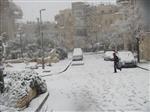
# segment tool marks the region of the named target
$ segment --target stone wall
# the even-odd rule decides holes
[[[140,55],[141,59],[147,60],[150,61],[150,32],[146,32],[145,34],[140,41]]]

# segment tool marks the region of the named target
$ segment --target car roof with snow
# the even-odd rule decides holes
[[[74,56],[82,55],[83,53],[81,48],[74,48],[73,55]]]
[[[115,52],[113,51],[106,51],[105,54],[113,54]]]
[[[130,51],[119,51],[118,54],[119,52],[119,57],[123,59],[130,58],[134,58],[134,56],[132,52]]]

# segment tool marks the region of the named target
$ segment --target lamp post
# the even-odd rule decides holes
[[[20,52],[21,50],[20,54],[21,52],[21,56],[23,59],[23,47],[22,43],[23,45],[22,41],[22,37],[23,33],[21,27],[18,28],[19,33],[20,43]]]
[[[47,9],[42,9],[38,12],[40,12],[40,25],[39,26],[41,39],[41,42],[42,46],[41,44],[42,50],[42,69],[46,68],[45,67],[44,62],[44,52],[43,43],[44,45],[43,40],[43,32],[41,31],[42,19],[42,11],[45,11]]]
[[[140,38],[136,37],[137,43],[137,60],[139,64],[140,62],[140,51],[139,46]]]
[[[4,91],[4,83],[3,70],[3,47],[2,36],[0,36],[0,93],[3,93]]]
[[[141,34],[141,30],[142,26],[139,26],[137,30],[135,32],[136,44],[137,56],[137,60],[139,64],[140,62],[140,38],[142,35]]]

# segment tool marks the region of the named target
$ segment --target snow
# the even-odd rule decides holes
[[[0,105],[0,111],[3,112],[19,112],[14,108],[8,107]]]
[[[47,100],[46,99],[49,95],[49,93],[47,92],[45,93],[40,95],[36,98],[31,101],[27,109],[26,107],[22,112],[36,112],[39,108],[43,102],[43,101]],[[47,111],[42,111],[45,112]]]
[[[104,55],[105,58],[113,59],[113,55],[114,51],[106,51]]]
[[[50,95],[45,105],[43,106],[48,107],[47,111],[55,111],[53,112],[62,111],[115,111],[113,110],[122,111],[134,111],[149,112],[150,107],[149,106],[149,100],[150,102],[149,95],[150,86],[149,79],[150,81],[149,72],[144,70],[143,70],[139,68],[133,68],[123,69],[122,71],[118,71],[118,73],[113,73],[113,63],[111,62],[107,62],[103,60],[102,55],[98,54],[94,54],[90,55],[85,55],[84,64],[85,65],[76,66],[72,66],[65,72],[57,76],[45,77]]]
[[[81,48],[74,48],[73,55],[74,56],[81,56],[83,54]]]
[[[72,62],[71,66],[84,65],[84,61],[83,60],[81,61],[72,61]]]
[[[146,69],[150,71],[150,62],[146,62],[142,63],[142,62],[137,65],[139,66]]]
[[[121,57],[121,61],[130,62],[135,61],[134,54],[133,56],[132,52],[128,51],[120,51],[118,52],[120,59]]]
[[[44,105],[41,111],[45,110],[49,112],[68,111],[122,111],[149,112],[150,106],[150,78],[149,71],[144,70],[139,68],[133,68],[123,69],[122,71],[118,71],[118,73],[113,73],[113,62],[105,61],[103,59],[103,54],[96,54],[90,53],[88,54],[84,54],[84,65],[70,66],[66,72],[59,74],[55,74],[64,69],[70,62],[71,58],[67,60],[60,61],[59,63],[54,64],[50,67],[46,66],[45,70],[49,70],[52,72],[48,73],[43,72],[42,68],[35,69],[34,71],[38,72],[42,76],[48,74],[53,74],[52,76],[42,77],[46,80],[48,91],[50,95],[48,99]],[[13,64],[11,68],[7,67],[6,71],[7,70],[13,71],[14,69],[20,71],[26,69],[26,64],[21,63],[19,64]],[[34,65],[36,63],[31,63],[27,66]],[[33,102],[31,106],[35,104]],[[36,101],[35,103],[36,106]]]
[[[42,76],[49,74],[57,74],[59,72],[63,71],[68,64],[70,63],[71,59],[67,59],[69,60],[62,60],[58,63],[52,63],[52,66],[47,66],[45,63],[45,68],[43,71],[42,66],[42,65],[36,65],[38,64],[34,62],[26,64],[27,63],[20,63],[8,64],[10,65],[13,67],[5,67],[5,72],[10,71],[8,72],[12,71],[10,72],[18,71],[31,70],[31,69],[38,73],[41,77]],[[37,69],[33,69],[31,68],[36,68],[36,66],[38,66],[38,67]]]
[[[45,83],[44,80],[41,79],[36,72],[30,70],[26,70],[25,71],[17,72],[19,71],[15,72],[12,72],[12,71],[5,73],[7,74],[5,78],[4,77],[5,83],[5,89],[4,93],[0,95],[0,105],[5,105],[3,106],[9,107],[16,108],[18,104],[17,104],[19,100],[25,96],[27,96],[30,89],[31,91],[31,88],[35,88],[37,92],[37,96],[38,95],[47,91],[47,88]]]

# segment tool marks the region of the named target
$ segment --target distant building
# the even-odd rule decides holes
[[[140,58],[146,60],[150,61],[150,32],[145,32],[143,36],[141,37],[140,42]]]
[[[111,24],[112,24],[116,21],[122,19],[122,15],[118,13],[118,6],[109,4],[109,5],[100,4],[96,6],[92,5],[87,4],[89,3],[83,2],[73,2],[72,5],[72,9],[67,9],[60,11],[58,15],[55,16],[56,25],[58,30],[60,39],[62,39],[62,43],[60,43],[65,45],[65,47],[70,48],[77,47],[86,48],[90,46],[95,43],[99,43],[97,42],[103,43],[103,37],[102,33],[107,32],[109,32]]]
[[[30,21],[25,22],[27,23],[22,23],[23,28],[23,32],[25,35],[24,39],[30,41],[30,40],[33,41],[33,40],[36,41],[41,38],[40,35],[39,23],[38,22]],[[55,41],[57,41],[56,37],[57,33],[57,31],[55,27],[56,25],[55,23],[47,22],[43,22],[42,27],[41,25],[41,30],[44,34],[43,37],[44,35],[44,39],[48,39],[49,40],[57,42],[55,44],[58,42]]]
[[[133,0],[135,1],[134,3],[134,7],[136,10],[136,14],[137,12],[141,14],[142,18],[141,19],[143,22],[142,27],[143,25],[143,29],[141,30],[143,30],[140,35],[139,37],[140,39],[140,43],[139,41],[140,47],[140,58],[146,60],[150,61],[150,20],[149,11],[150,7],[149,9],[150,1],[148,0],[140,0],[142,1],[138,0]]]
[[[105,40],[105,38],[103,38],[103,33],[108,32],[109,32],[110,29],[111,31],[111,25],[117,21],[117,20],[121,20],[122,19],[122,15],[118,13],[119,8],[115,5],[108,5],[100,4],[97,6],[91,6],[89,9],[87,17],[87,21],[88,27],[87,26],[88,32],[88,37],[90,38],[94,38],[95,42],[98,42],[103,43],[103,40]]]
[[[11,2],[8,0],[1,0],[0,5],[0,35],[2,35],[2,33],[5,33],[9,39],[11,39],[15,37],[15,34],[17,29],[15,24],[16,20],[16,19],[20,19],[22,16],[22,10],[12,2]]]
[[[56,24],[56,28],[58,32],[57,31],[58,35],[58,39],[60,43],[58,44],[62,47],[64,47],[70,50],[74,48],[74,44],[73,40],[74,28],[73,30],[74,26],[74,22],[71,9],[64,9],[66,10],[61,10],[55,17]]]
[[[73,3],[72,4],[72,13],[74,20],[74,32],[75,30],[74,35],[74,41],[75,47],[79,47],[84,48],[86,47],[87,31],[87,26],[86,19],[87,9],[89,6],[87,3],[83,2],[75,2]]]
[[[132,8],[131,12],[132,10],[136,16],[139,16],[138,20],[139,19],[141,23],[140,22],[140,27],[141,27],[139,31],[137,32],[139,32],[139,36],[138,37],[140,41],[139,40],[140,48],[140,58],[146,60],[150,60],[150,46],[149,48],[150,42],[150,26],[149,22],[150,24],[149,7],[150,3],[149,0],[117,0],[117,3],[122,5],[123,7],[125,4]],[[125,34],[126,40],[125,42],[126,48],[129,47],[128,42],[129,44],[129,39],[126,38],[128,37],[132,38],[130,37],[133,36],[128,33],[126,36]],[[131,40],[133,41],[137,40],[135,39],[136,40]],[[137,21],[136,18],[135,21]],[[134,37],[136,36],[135,34]],[[140,33],[141,32],[143,33]]]

